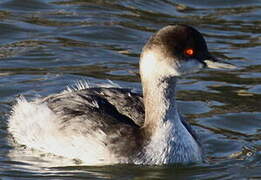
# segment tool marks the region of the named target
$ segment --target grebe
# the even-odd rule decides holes
[[[175,97],[177,77],[196,72],[205,67],[214,68],[235,68],[231,64],[220,61],[210,55],[204,37],[195,29],[186,25],[170,25],[161,29],[150,38],[142,50],[140,61],[140,72],[143,91],[143,96],[128,89],[110,87],[85,87],[66,91],[41,99],[37,99],[32,102],[28,102],[24,98],[20,98],[14,107],[8,122],[9,130],[17,142],[32,148],[73,159],[79,159],[84,165],[106,165],[124,163],[156,165],[175,163],[189,163],[202,161],[202,150],[194,132],[191,127],[181,116],[178,110]]]

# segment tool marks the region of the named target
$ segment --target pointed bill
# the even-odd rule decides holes
[[[209,58],[205,60],[204,61],[204,62],[208,68],[219,69],[234,69],[238,68],[236,66],[224,61],[220,60],[217,59],[212,57],[213,58]]]

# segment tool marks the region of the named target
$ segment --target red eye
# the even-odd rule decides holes
[[[194,49],[190,48],[189,48],[185,50],[184,53],[189,56],[193,56],[195,52],[194,53]]]

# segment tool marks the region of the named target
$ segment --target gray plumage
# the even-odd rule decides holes
[[[93,134],[96,130],[101,130],[106,134],[106,138],[103,142],[110,150],[111,152],[115,153],[117,157],[125,156],[132,157],[129,159],[135,159],[142,150],[146,144],[146,138],[141,130],[143,126],[145,117],[145,112],[142,94],[134,93],[129,89],[115,88],[91,87],[93,88],[83,89],[56,95],[52,95],[43,99],[42,103],[47,103],[47,105],[52,111],[58,115],[61,120],[60,122],[61,129],[66,131],[65,128],[75,128],[75,132],[77,133],[79,126],[77,125],[81,124],[81,134]],[[198,142],[199,142],[194,132],[191,127],[183,117],[182,119],[182,123]]]

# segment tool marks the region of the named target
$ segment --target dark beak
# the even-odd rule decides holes
[[[210,56],[204,60],[203,61],[206,65],[206,67],[214,69],[234,69],[238,68],[236,66],[224,61],[218,59],[212,56]]]

